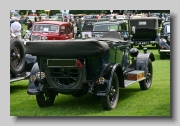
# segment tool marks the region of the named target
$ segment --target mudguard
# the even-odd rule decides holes
[[[158,42],[160,40],[160,36],[159,33],[156,37],[155,41]]]
[[[37,58],[36,56],[33,56],[29,54],[26,54],[25,57],[25,70],[26,72],[30,72],[33,66],[36,62]]]
[[[147,73],[147,69],[148,61],[150,58],[151,62],[155,61],[155,58],[153,53],[151,52],[142,52],[144,53],[140,53],[137,55],[136,62],[136,70],[143,70],[145,72],[145,76]]]
[[[37,81],[33,81],[31,80],[31,76],[34,76],[32,75],[36,76],[36,73],[40,71],[38,64],[39,63],[35,63],[33,67],[32,68],[30,75],[28,87],[27,93],[30,95],[36,95],[40,92],[41,84]]]
[[[100,96],[104,96],[108,95],[108,94],[110,91],[111,83],[114,72],[116,72],[118,76],[119,84],[120,87],[124,85],[124,80],[122,68],[120,64],[116,63],[117,64],[112,63],[108,63],[103,65],[103,69],[101,73],[100,77],[104,77],[105,79],[105,83],[103,84],[98,84],[97,89],[97,95]]]
[[[170,46],[167,44],[167,40],[163,38],[161,38],[159,42],[159,46],[160,48],[163,47],[165,49],[170,50]]]

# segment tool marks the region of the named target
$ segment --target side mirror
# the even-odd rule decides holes
[[[136,29],[135,26],[132,26],[131,29],[131,34],[135,34]]]

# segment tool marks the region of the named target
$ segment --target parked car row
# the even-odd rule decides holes
[[[139,18],[122,19],[110,20],[95,20],[88,19],[84,21],[94,21],[94,23],[86,23],[82,29],[82,38],[77,39],[73,39],[73,28],[70,22],[48,21],[35,22],[29,37],[29,41],[13,39],[9,40],[11,44],[10,49],[10,73],[16,75],[25,72],[30,72],[27,93],[36,97],[37,105],[40,107],[45,107],[52,106],[58,94],[72,95],[73,97],[80,98],[87,94],[92,94],[100,98],[100,101],[104,110],[111,110],[116,108],[119,97],[119,88],[125,88],[132,84],[139,82],[141,90],[149,90],[151,87],[153,75],[153,68],[152,64],[155,60],[154,54],[152,52],[148,52],[147,48],[143,48],[143,52],[139,52],[138,48],[134,46],[144,46],[150,44],[157,47],[160,54],[160,58],[164,59],[165,54],[170,54],[170,22],[164,22],[160,33],[158,33],[158,18],[154,17],[141,17]]]

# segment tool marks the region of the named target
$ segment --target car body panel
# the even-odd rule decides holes
[[[31,39],[32,41],[36,40],[40,40],[44,38],[42,37],[46,37],[45,41],[46,40],[61,40],[72,39],[73,35],[72,34],[72,26],[69,22],[53,21],[42,21],[40,22],[35,22],[33,25],[33,27],[31,35]]]

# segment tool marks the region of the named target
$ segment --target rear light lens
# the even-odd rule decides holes
[[[170,41],[170,36],[168,36],[167,40]]]

